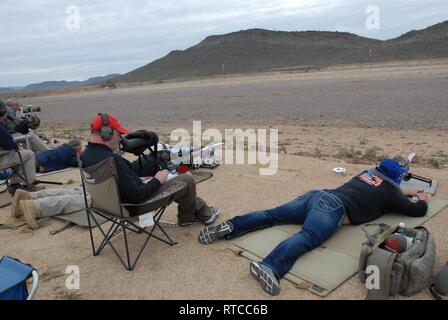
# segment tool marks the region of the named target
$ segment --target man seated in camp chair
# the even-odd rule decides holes
[[[14,138],[19,140],[26,135],[28,140],[29,144],[28,148],[34,152],[43,151],[47,151],[51,149],[45,142],[40,139],[38,135],[30,130],[27,126],[23,126],[26,121],[24,121],[16,114],[19,112],[21,105],[16,99],[9,99],[6,104],[7,111],[6,122],[9,131]]]
[[[196,222],[200,222],[206,225],[212,224],[217,218],[220,211],[218,207],[208,206],[202,198],[197,197],[195,181],[191,174],[184,174],[167,181],[168,174],[167,170],[158,171],[150,181],[145,184],[139,176],[141,172],[152,171],[130,162],[114,152],[118,147],[121,140],[121,135],[130,132],[122,126],[117,118],[113,114],[106,115],[96,115],[91,124],[91,134],[88,145],[82,154],[81,159],[83,167],[89,167],[113,156],[117,171],[120,194],[124,203],[140,204],[150,199],[177,181],[184,181],[187,185],[177,196],[175,200],[178,204],[178,225],[186,226]],[[17,218],[23,217],[31,228],[35,229],[39,227],[37,220],[41,218],[79,211],[85,208],[83,193],[81,188],[73,189],[58,189],[32,193],[20,192],[14,199],[11,207],[12,215]],[[110,131],[107,136],[101,129],[105,127],[103,120],[108,123],[107,127]],[[129,211],[132,216],[134,208],[130,207]]]
[[[287,203],[273,209],[258,211],[235,217],[216,226],[204,228],[198,235],[199,242],[203,244],[209,244],[219,239],[231,239],[249,232],[277,225],[290,224],[303,224],[300,231],[279,244],[263,261],[250,263],[250,273],[260,284],[265,291],[272,295],[278,295],[280,291],[280,278],[286,275],[300,256],[322,244],[338,231],[344,223],[357,225],[367,223],[377,219],[387,212],[394,211],[413,217],[420,217],[425,215],[428,208],[427,204],[431,195],[413,190],[404,195],[399,186],[407,171],[397,161],[390,159],[385,159],[376,167],[362,172],[340,187],[332,190],[312,190]],[[412,203],[406,196],[416,195],[420,201]]]
[[[11,164],[15,164],[13,168],[17,171],[10,177],[10,184],[8,188],[11,195],[14,195],[15,191],[20,188],[36,189],[38,187],[33,186],[35,179],[36,170],[34,153],[29,150],[19,150],[18,146],[9,132],[6,123],[6,119],[7,111],[6,106],[3,101],[0,100],[0,166],[7,166]],[[20,155],[23,162],[23,166],[20,162]],[[24,181],[25,173],[28,181]]]

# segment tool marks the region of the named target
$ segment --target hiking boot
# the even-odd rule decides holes
[[[37,208],[34,203],[33,200],[24,200],[20,202],[19,206],[29,227],[34,230],[38,229],[39,227],[38,223],[37,222],[37,215],[38,211]]]
[[[234,228],[231,222],[230,221],[226,221],[218,225],[210,227],[207,227],[200,231],[199,235],[198,236],[198,241],[203,244],[205,245],[209,244],[213,242],[217,239],[221,239],[226,235],[232,232]]]
[[[280,285],[279,281],[275,275],[274,271],[268,266],[262,263],[258,262],[250,262],[250,272],[253,278],[257,280],[260,284],[263,290],[270,294],[274,296],[280,294]]]
[[[211,216],[206,219],[201,221],[204,225],[209,225],[214,223],[218,217],[221,211],[219,207],[210,206],[211,212]]]
[[[11,207],[11,216],[15,218],[19,218],[22,214],[20,210],[19,203],[23,200],[28,200],[30,199],[29,192],[26,191],[21,189],[17,189],[15,193],[12,200]]]

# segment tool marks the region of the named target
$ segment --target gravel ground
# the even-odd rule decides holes
[[[211,204],[219,205],[223,210],[219,221],[254,210],[272,207],[285,202],[310,189],[336,187],[367,166],[345,162],[332,157],[341,147],[367,154],[370,149],[391,155],[405,155],[415,151],[419,156],[430,157],[437,155],[446,160],[446,143],[448,83],[448,65],[403,67],[324,71],[315,73],[254,76],[172,83],[68,95],[23,99],[22,103],[42,106],[43,129],[76,127],[87,129],[90,117],[99,111],[117,114],[126,125],[164,130],[178,126],[191,129],[192,120],[204,120],[203,128],[209,126],[236,128],[241,125],[278,126],[285,151],[279,155],[279,172],[274,176],[259,176],[256,165],[224,165],[213,171],[214,177],[198,185],[198,194]],[[41,228],[34,232],[25,226],[17,230],[0,230],[0,252],[23,260],[38,268],[42,279],[37,298],[46,299],[320,299],[282,279],[282,294],[277,297],[269,297],[250,276],[248,268],[249,262],[227,250],[228,242],[221,241],[209,246],[200,245],[196,239],[201,225],[172,229],[168,232],[179,243],[173,248],[152,240],[133,273],[125,272],[109,249],[98,257],[92,257],[88,231],[77,226],[55,236],[49,236],[49,231],[60,227],[64,224],[56,219],[40,220]],[[446,236],[448,213],[447,209],[425,224],[436,237],[438,251],[434,275],[448,259],[448,244]],[[325,299],[365,299],[366,290],[354,275]],[[446,166],[436,169],[416,165],[415,173],[439,179],[440,184],[438,198],[447,198],[448,171]],[[66,277],[65,270],[68,265],[78,265],[81,272],[81,286],[79,290],[68,290],[65,285]],[[69,188],[80,184],[79,172],[75,170],[54,176]],[[0,223],[18,223],[11,218],[8,207],[0,210]],[[347,176],[334,175],[331,169],[343,165],[348,171]],[[432,299],[427,290],[407,299]],[[175,205],[167,209],[166,219],[175,220]],[[142,241],[137,236],[129,239],[134,247]]]
[[[293,125],[306,123],[369,127],[384,127],[394,129],[408,129],[421,128],[446,129],[448,125],[447,103],[448,99],[448,62],[447,64],[404,67],[378,67],[341,70],[329,70],[309,73],[256,75],[172,83],[155,84],[137,87],[97,91],[85,93],[22,99],[23,104],[31,103],[42,107],[41,119],[47,124],[59,124],[86,127],[91,117],[99,111],[116,114],[128,125],[153,127],[191,124],[192,119],[206,122],[230,124],[265,124],[280,123]]]

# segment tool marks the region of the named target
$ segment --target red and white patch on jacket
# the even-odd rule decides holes
[[[384,180],[374,175],[370,175],[366,173],[365,173],[361,175],[357,178],[367,183],[376,187],[378,187],[383,181]]]

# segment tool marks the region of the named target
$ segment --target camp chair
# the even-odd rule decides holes
[[[19,176],[21,179],[25,181],[26,185],[27,188],[31,187],[31,183],[29,182],[28,178],[24,169],[24,162],[20,153],[18,150],[0,150],[0,157],[4,155],[9,154],[14,152],[18,153],[19,161],[9,163],[0,165],[0,170],[8,169],[8,168],[12,169],[12,173],[9,178],[6,179],[6,187],[4,190],[0,191],[0,193],[3,193],[9,190],[10,183],[9,182],[10,178],[15,174]],[[8,206],[11,202],[9,202],[5,204],[1,204],[0,207],[1,208]],[[19,169],[23,167],[23,175],[22,177],[19,173]]]
[[[172,246],[176,244],[168,235],[162,227],[159,221],[165,211],[166,207],[176,199],[176,195],[188,185],[184,182],[180,181],[162,192],[158,192],[154,197],[143,203],[139,204],[130,204],[122,203],[119,188],[118,177],[115,165],[114,159],[110,157],[95,165],[85,168],[80,165],[81,177],[83,188],[89,227],[92,248],[94,257],[99,255],[106,245],[110,246],[115,254],[123,265],[128,271],[132,271],[143,252],[148,242],[151,237]],[[145,234],[146,238],[143,245],[139,251],[137,256],[131,264],[127,231]],[[121,232],[123,236],[126,256],[124,258],[120,255],[111,241],[113,237],[117,236]],[[145,230],[148,227],[141,227],[135,220],[146,215],[153,215],[153,225],[150,231]],[[96,249],[93,236],[92,223],[96,226],[104,238]],[[106,233],[93,213],[95,213],[108,220],[112,224]],[[161,238],[153,234],[156,228],[162,232],[167,240]],[[127,209],[132,206],[134,214],[132,216]],[[89,206],[88,195],[89,193],[92,201]]]
[[[39,283],[39,276],[37,271],[32,266],[23,263],[16,259],[6,256],[0,257],[0,300],[32,300],[37,290]],[[32,285],[30,293],[28,293],[28,289],[26,281],[32,277],[33,279]]]
[[[29,141],[28,134],[21,134],[23,135],[15,136],[13,137],[15,142],[25,149],[30,149],[29,146],[30,145]],[[36,178],[34,182],[34,184],[42,183],[45,184],[59,185],[63,185],[63,182],[55,181],[44,181],[37,178],[44,175],[45,174],[39,174],[37,171],[36,173]]]

